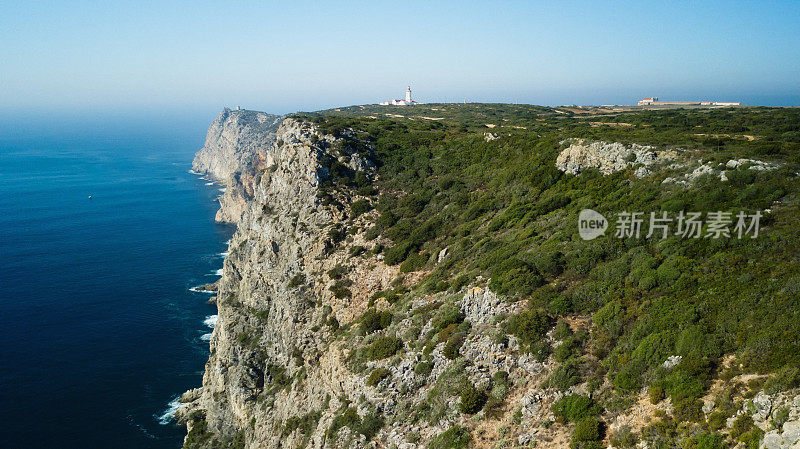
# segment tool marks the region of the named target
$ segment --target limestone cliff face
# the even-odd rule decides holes
[[[344,211],[322,205],[318,196],[320,184],[329,175],[321,160],[332,157],[326,150],[335,139],[321,135],[309,124],[286,118],[274,136],[254,135],[247,127],[235,129],[239,121],[226,116],[235,112],[226,110],[212,126],[207,143],[194,165],[218,177],[250,171],[246,164],[253,164],[252,176],[238,178],[238,188],[246,194],[218,288],[219,317],[211,339],[211,354],[206,367],[202,388],[187,393],[183,399],[188,403],[179,414],[185,418],[203,414],[208,432],[216,440],[244,439],[250,447],[289,447],[292,440],[274,429],[287,419],[323,409],[323,405],[341,393],[352,381],[344,372],[341,352],[332,345],[328,323],[335,317],[344,322],[363,311],[368,293],[386,287],[396,271],[381,264],[357,268],[361,286],[350,298],[335,298],[320,274],[342,262],[345,255],[332,254],[328,231],[346,218]],[[369,163],[356,153],[342,160],[353,168],[369,169]],[[303,375],[302,386],[281,389],[290,379],[295,380]],[[315,432],[314,447],[321,447],[321,433]],[[223,152],[228,156],[214,155],[214,151]]]
[[[260,166],[263,156],[271,147],[275,140],[275,132],[282,120],[282,116],[247,110],[232,110],[225,108],[211,125],[208,130],[204,146],[196,155],[192,165],[193,172],[205,174],[227,188],[220,198],[221,207],[216,217],[217,221],[235,223],[240,219],[245,208],[245,204],[252,196],[252,178],[255,172],[264,167]]]

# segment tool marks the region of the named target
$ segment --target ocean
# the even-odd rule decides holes
[[[210,295],[191,291],[191,287],[215,281],[233,228],[213,223],[220,187],[189,173],[193,155],[202,145],[206,128],[214,116],[183,118],[120,114],[111,116],[4,120],[0,127],[0,280],[3,296],[0,318],[0,421],[4,429],[0,448],[180,448],[185,429],[172,421],[168,412],[181,392],[201,384],[203,367],[208,355],[208,336],[214,321],[215,307],[206,303]]]

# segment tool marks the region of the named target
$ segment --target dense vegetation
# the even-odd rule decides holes
[[[576,334],[562,326],[554,356],[561,363],[549,382],[560,390],[587,380],[596,387],[611,384],[602,393],[606,408],[648,385],[654,402],[670,397],[675,415],[648,427],[654,440],[679,423],[702,420],[699,401],[713,378],[721,375],[722,356],[733,354],[746,372],[780,372],[788,386],[800,382],[800,215],[798,205],[800,158],[800,110],[755,108],[678,110],[582,114],[570,110],[512,105],[427,105],[401,109],[357,107],[304,115],[326,133],[347,138],[337,151],[366,153],[378,169],[375,177],[348,171],[331,160],[327,189],[350,189],[352,203],[338,205],[336,197],[323,192],[323,201],[350,211],[351,217],[374,212],[374,225],[366,234],[390,243],[377,246],[387,264],[400,265],[402,271],[426,271],[417,292],[456,292],[480,276],[490,280],[489,287],[512,301],[526,300],[530,308],[507,319],[503,327],[520,341],[524,350],[545,358],[552,352],[543,340],[544,333],[564,317],[590,316],[591,328]],[[775,171],[730,170],[727,182],[706,174],[690,185],[660,183],[671,171],[638,180],[629,169],[606,176],[590,169],[575,177],[556,170],[555,160],[565,138],[577,138],[684,148],[687,160],[721,162],[739,158],[761,159],[780,164]],[[615,238],[612,233],[588,242],[577,237],[577,214],[587,207],[611,216],[620,211],[766,212],[758,238],[686,239],[674,235],[664,239]],[[606,431],[596,417],[602,408],[584,396],[564,397],[555,414],[565,421],[577,423],[572,447],[595,447]],[[433,321],[438,341],[453,341],[453,359],[465,331],[459,311],[442,309]],[[374,360],[390,357],[404,348],[401,338],[377,337],[366,350],[366,357]],[[469,414],[479,411],[490,397],[470,384],[462,387],[462,412]],[[359,322],[365,335],[390,325],[392,317],[372,312]],[[711,432],[695,437],[696,447],[717,447],[719,436]],[[754,431],[744,422],[735,438],[749,443]],[[673,355],[681,357],[674,369],[665,369],[662,362]],[[372,381],[376,385],[387,373],[375,372]],[[440,263],[436,257],[445,247],[448,252]],[[436,447],[449,447],[443,438]]]

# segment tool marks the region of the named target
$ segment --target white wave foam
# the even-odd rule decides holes
[[[172,399],[168,404],[166,410],[162,414],[157,416],[159,424],[163,425],[167,425],[175,419],[175,414],[178,409],[181,405],[180,399],[180,395]]]
[[[216,292],[212,290],[208,290],[199,288],[203,286],[197,286],[189,288],[190,291],[197,293],[204,293],[211,294],[216,293]]]
[[[225,252],[218,253],[218,256],[223,257],[223,258],[228,256],[229,255],[229,251],[225,251]]]
[[[216,326],[218,318],[218,315],[208,315],[203,322],[203,324],[212,329]]]
[[[224,275],[223,274],[223,269],[221,268],[217,270],[216,269],[215,275],[220,276]]]
[[[218,190],[223,193],[225,193],[227,189],[224,186],[223,188],[219,188]]]
[[[204,184],[207,186],[214,185],[214,182],[208,182]]]
[[[206,333],[200,336],[200,340],[205,341],[210,341],[212,334],[210,333]]]

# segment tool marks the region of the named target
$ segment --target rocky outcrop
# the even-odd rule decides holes
[[[191,169],[196,173],[206,175],[225,187],[219,199],[221,206],[216,217],[216,221],[235,223],[240,219],[252,194],[253,177],[263,164],[264,156],[275,141],[275,133],[282,120],[281,116],[246,110],[232,110],[225,108],[209,128],[203,148],[196,154]]]
[[[257,154],[262,154],[267,151],[275,140],[275,133],[282,120],[281,116],[246,110],[231,110],[226,108],[220,114],[217,119],[213,121],[208,130],[204,146],[195,156],[192,166],[193,171],[210,176],[226,185],[232,177],[252,167],[253,161]]]
[[[598,169],[602,174],[606,175],[623,170],[630,166],[636,166],[635,175],[639,177],[647,176],[650,172],[650,167],[658,163],[674,159],[678,154],[674,151],[656,151],[654,147],[635,144],[627,145],[619,143],[610,143],[601,141],[588,143],[581,139],[566,141],[571,144],[557,156],[556,167],[566,173],[576,175],[588,168]]]

